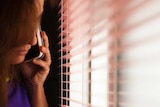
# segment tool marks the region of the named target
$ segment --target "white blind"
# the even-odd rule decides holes
[[[159,82],[160,80],[160,26],[160,1],[158,0],[133,0],[129,2],[124,7],[124,9],[119,11],[123,11],[124,12],[120,13],[120,18],[122,13],[125,14],[127,13],[129,14],[121,24],[119,28],[120,32],[124,32],[119,36],[119,49],[120,47],[119,56],[119,68],[118,72],[119,76],[118,85],[119,85],[118,92],[118,107],[160,107],[159,96],[160,98],[160,92],[159,94],[160,86]]]
[[[62,38],[60,42],[61,46],[60,50],[61,54],[60,61],[61,59],[61,97],[60,95],[61,102],[60,106],[63,107],[134,107],[159,107],[158,97],[160,96],[158,92],[160,85],[158,84],[160,72],[159,74],[160,66],[159,68],[160,41],[160,34],[159,30],[160,26],[160,0],[61,0],[60,5],[61,9],[60,10],[61,17],[60,18],[61,24],[60,28],[62,33],[58,36]]]
[[[69,97],[63,97],[67,95],[64,95],[61,99],[69,101],[68,104],[64,104],[64,102],[62,102],[61,106],[78,107],[107,107],[109,105],[109,98],[113,98],[111,100],[111,105],[113,105],[114,98],[114,88],[109,89],[109,82],[114,82],[109,79],[110,74],[113,81],[113,73],[110,72],[115,70],[110,65],[111,53],[109,44],[113,42],[109,34],[108,35],[111,23],[107,21],[110,19],[106,18],[111,14],[103,10],[107,10],[107,6],[106,6],[109,2],[105,0],[62,0],[61,3],[62,8],[61,13],[61,18],[62,24],[61,28],[65,28],[61,32],[61,37],[66,37],[61,40],[61,44],[65,44],[67,45],[60,50],[69,52],[67,54],[62,56],[61,59],[68,59],[69,62],[61,64],[70,68],[65,74],[63,70],[61,74],[65,75],[69,75],[69,81],[65,81],[62,79],[61,83],[63,84],[67,82],[69,83],[69,89],[65,90],[62,86],[62,93],[65,91],[69,91]]]

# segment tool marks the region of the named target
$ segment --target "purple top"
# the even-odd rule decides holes
[[[14,84],[15,82],[14,86],[10,85],[9,86],[9,92],[8,99],[9,97],[8,102],[8,106],[6,107],[31,107],[31,105],[26,91],[24,87],[17,82],[15,80]]]

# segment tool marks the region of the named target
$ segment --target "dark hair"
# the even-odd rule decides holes
[[[38,10],[36,6],[36,1],[38,0],[2,0],[0,4],[0,73],[1,71],[0,80],[0,99],[1,99],[0,103],[0,107],[6,107],[7,105],[7,97],[8,89],[6,79],[10,74],[11,76],[10,72],[12,72],[12,65],[10,65],[8,60],[6,59],[9,59],[9,56],[7,56],[10,50],[16,47],[24,44],[31,40],[33,38],[35,30],[39,24],[40,22],[40,18],[37,13],[38,13]]]

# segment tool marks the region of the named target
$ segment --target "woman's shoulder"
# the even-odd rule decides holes
[[[8,89],[9,87],[8,92],[8,107],[31,107],[30,101],[26,91],[24,87],[22,86],[24,85],[22,85],[18,82],[14,80],[14,82],[13,80],[10,84],[9,82],[9,86]]]

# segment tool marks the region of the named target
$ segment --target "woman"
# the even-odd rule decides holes
[[[42,37],[44,41],[44,46],[40,47],[40,49],[45,55],[45,56],[42,60],[40,59],[35,59],[30,62],[24,62],[25,56],[30,48],[37,43],[36,34],[38,28],[40,24],[41,17],[43,10],[43,8],[44,0],[3,0],[0,4],[0,40],[0,96],[0,107],[47,107],[48,105],[45,96],[43,85],[46,78],[49,72],[50,68],[51,61],[49,48],[48,39],[45,33],[46,32],[42,32]]]

